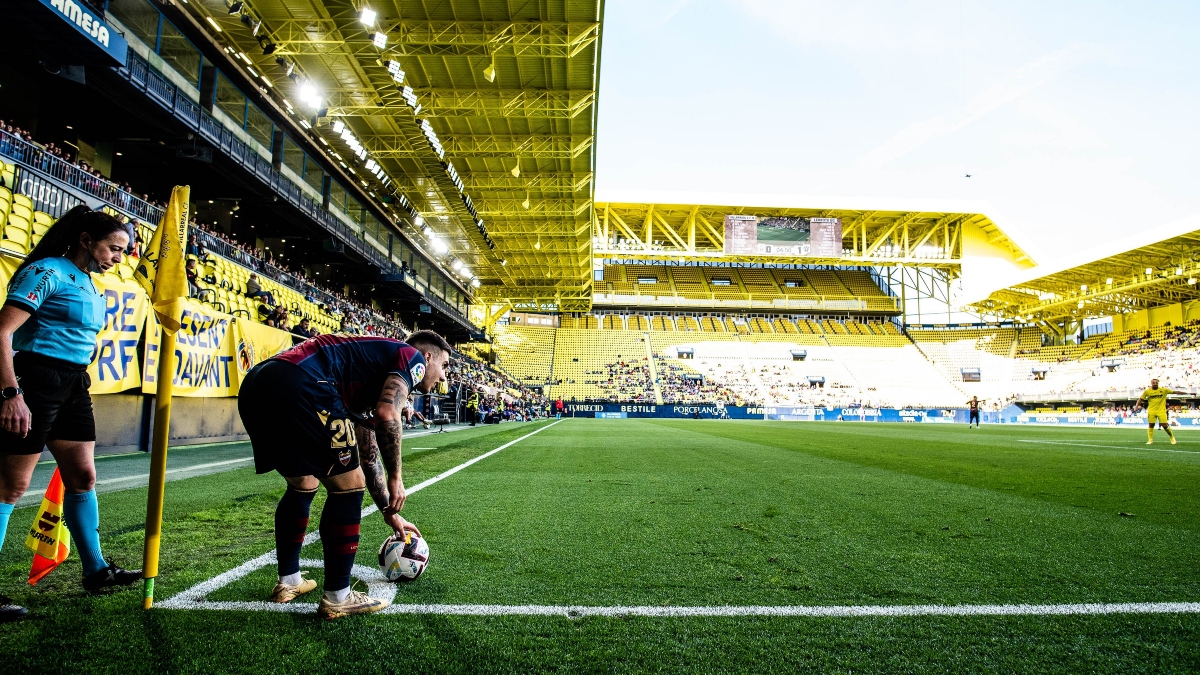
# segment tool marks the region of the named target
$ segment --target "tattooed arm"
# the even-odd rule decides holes
[[[390,502],[386,479],[387,475],[380,459],[379,450],[375,435],[374,430],[366,426],[358,425],[358,440],[360,455],[360,462],[365,478],[367,489],[377,507],[382,511],[388,506]]]
[[[358,432],[360,455],[360,462],[365,478],[367,489],[385,521],[395,532],[400,533],[407,529],[421,535],[417,527],[394,512],[389,515],[390,497],[387,481],[387,474],[382,463],[375,433],[372,429],[359,425]]]
[[[406,497],[401,475],[401,453],[402,417],[400,408],[408,393],[407,383],[398,375],[392,374],[385,381],[375,409],[375,431],[373,438],[377,445],[377,455],[387,473],[387,506],[380,505],[385,517],[398,513],[402,508]]]

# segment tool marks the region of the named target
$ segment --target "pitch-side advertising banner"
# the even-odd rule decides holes
[[[223,397],[236,395],[239,383],[236,361],[236,355],[232,325],[233,317],[217,311],[193,299],[185,299],[177,339],[174,384],[174,395],[193,397]],[[143,386],[143,393],[157,393],[158,348],[161,328],[156,320],[151,320],[146,345]]]
[[[138,349],[149,309],[148,298],[138,283],[121,279],[113,275],[94,275],[93,280],[105,299],[105,317],[104,326],[98,334],[93,359],[87,370],[91,378],[90,393],[95,394],[116,393],[139,387],[142,383]]]

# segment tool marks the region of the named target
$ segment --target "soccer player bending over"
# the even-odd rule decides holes
[[[1176,444],[1176,440],[1170,427],[1166,404],[1167,396],[1176,392],[1169,389],[1159,387],[1159,379],[1152,379],[1150,388],[1145,390],[1135,404],[1135,412],[1144,402],[1147,411],[1148,427],[1148,445],[1153,443],[1154,425],[1157,419],[1160,426],[1169,436],[1171,444]]]
[[[312,501],[320,484],[328,492],[319,527],[324,556],[324,593],[317,610],[324,619],[384,610],[388,603],[351,589],[351,571],[358,546],[364,488],[370,494],[389,526],[398,533],[418,529],[398,515],[406,499],[401,473],[402,406],[411,390],[428,393],[443,379],[451,348],[442,337],[430,331],[416,331],[404,341],[372,336],[322,335],[310,339],[253,367],[244,379],[239,393],[238,410],[251,440],[257,473],[278,472],[288,485],[274,515],[279,577],[270,600],[283,604],[314,589],[317,583],[301,576],[299,561]]]

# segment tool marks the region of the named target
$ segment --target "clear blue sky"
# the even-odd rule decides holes
[[[943,0],[882,2],[862,0],[609,0],[606,5],[598,133],[597,192],[643,191],[764,193],[812,196],[815,208],[828,196],[977,201],[1046,265],[1057,251],[1200,213],[1200,2],[1092,2]]]

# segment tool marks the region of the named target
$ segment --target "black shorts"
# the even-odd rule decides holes
[[[96,429],[89,389],[91,381],[85,366],[21,351],[14,356],[13,363],[20,387],[24,390],[23,399],[31,414],[31,429],[24,438],[0,429],[0,455],[28,455],[41,453],[48,441],[57,440],[81,442],[95,442]]]
[[[978,422],[980,418],[980,414],[978,410],[969,412],[969,421],[974,421]]]
[[[257,473],[277,472],[285,477],[314,476],[320,478],[350,472],[359,467],[355,418],[346,411],[340,395],[332,383],[317,380],[299,367],[283,361],[270,359],[251,368],[241,383],[238,399],[239,414],[251,440]]]

